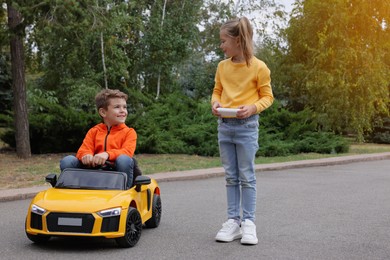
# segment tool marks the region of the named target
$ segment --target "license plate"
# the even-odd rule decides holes
[[[69,218],[59,217],[58,220],[58,225],[63,226],[82,226],[82,218]]]

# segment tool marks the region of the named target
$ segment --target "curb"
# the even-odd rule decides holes
[[[308,167],[328,166],[335,165],[346,164],[355,162],[359,162],[390,159],[390,152],[384,153],[356,155],[336,157],[317,159],[296,161],[279,163],[261,164],[256,165],[255,168],[256,172],[281,170]],[[148,175],[159,182],[191,180],[218,177],[224,177],[224,169],[221,167],[214,167],[216,168],[200,169],[185,171],[164,172]],[[48,189],[51,185],[44,185],[40,186],[37,186],[25,188],[2,190],[0,190],[0,202],[4,202],[28,199],[34,197],[39,192]]]

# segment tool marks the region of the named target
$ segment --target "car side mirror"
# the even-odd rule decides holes
[[[52,188],[53,187],[56,185],[57,181],[57,175],[53,173],[48,174],[45,178],[45,181],[51,184]]]
[[[147,176],[141,175],[142,176],[137,176],[135,179],[134,184],[136,187],[136,191],[139,192],[141,188],[142,185],[147,185],[151,183],[151,178]]]

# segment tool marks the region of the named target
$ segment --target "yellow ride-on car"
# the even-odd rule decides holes
[[[160,189],[155,179],[141,175],[134,178],[133,187],[126,189],[127,175],[121,172],[114,171],[83,169],[65,169],[57,178],[57,174],[50,174],[45,178],[52,186],[46,190],[38,193],[32,200],[28,209],[25,226],[26,236],[35,243],[44,243],[54,236],[102,237],[115,239],[119,247],[133,247],[140,238],[143,226],[153,228],[158,226],[161,218],[162,208],[160,193]]]

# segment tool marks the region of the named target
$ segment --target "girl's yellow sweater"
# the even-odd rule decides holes
[[[231,58],[221,61],[218,65],[215,80],[215,84],[212,96],[211,103],[218,101],[222,107],[229,108],[236,108],[240,106],[255,104],[258,114],[273,104],[274,99],[271,86],[270,71],[264,62],[254,57],[252,57],[249,68],[245,63],[233,63]]]

